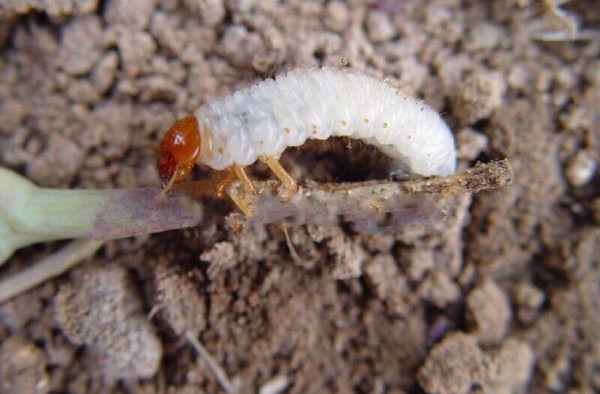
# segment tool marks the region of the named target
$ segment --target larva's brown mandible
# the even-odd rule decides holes
[[[452,174],[456,169],[456,152],[452,133],[436,111],[422,102],[405,95],[386,83],[361,73],[328,68],[294,71],[276,79],[269,79],[224,98],[198,108],[194,114],[175,123],[162,140],[158,162],[158,169],[164,186],[185,178],[195,164],[205,164],[217,170],[232,168],[247,189],[251,190],[251,184],[242,167],[252,164],[258,159],[263,160],[290,189],[295,189],[294,182],[276,160],[287,147],[301,145],[309,138],[326,139],[332,136],[344,136],[361,140],[376,147],[395,160],[395,169],[426,176]]]

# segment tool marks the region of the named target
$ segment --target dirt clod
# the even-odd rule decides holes
[[[162,262],[156,268],[154,273],[155,277],[155,282],[153,287],[156,293],[154,304],[157,309],[158,315],[166,321],[176,335],[182,335],[186,332],[196,333],[204,329],[205,325],[205,302],[191,280],[183,275],[176,268],[169,266],[167,262]]]
[[[463,125],[469,125],[490,115],[492,111],[502,104],[502,99],[506,89],[504,78],[499,73],[489,72],[478,72],[471,75],[467,76],[461,84],[454,86],[456,90],[451,99],[452,101],[453,111]]]
[[[535,356],[531,348],[525,342],[510,338],[501,344],[500,348],[488,352],[489,360],[488,378],[489,382],[489,386],[493,392],[507,393],[510,392],[524,392],[530,382],[530,377],[535,360]]]
[[[581,151],[567,164],[566,173],[567,179],[572,186],[579,187],[586,185],[592,179],[596,172],[597,166],[597,161],[587,152]]]
[[[142,312],[140,299],[134,290],[125,270],[117,266],[103,268],[83,269],[77,273],[75,284],[65,284],[61,287],[56,299],[56,318],[65,335],[74,343],[88,345],[91,353],[100,357],[103,375],[109,379],[130,378],[146,378],[154,375],[160,363],[162,355],[162,345],[154,330]]]
[[[88,73],[96,62],[99,60],[103,52],[103,44],[101,24],[101,20],[95,16],[89,16],[84,18],[76,19],[72,22],[63,28],[61,36],[61,48],[58,58],[59,64],[66,73],[73,75],[80,75]]]
[[[43,350],[38,347],[33,343],[22,337],[16,335],[8,338],[3,342],[0,348],[0,391],[4,393],[45,393],[49,392],[49,377],[46,371],[46,359]]]
[[[418,371],[417,379],[422,387],[427,393],[454,394],[474,392],[475,391],[506,393],[522,392],[530,382],[530,375],[535,359],[532,349],[524,342],[510,338],[505,341],[497,348],[493,348],[485,351],[478,347],[476,338],[461,333],[457,333],[449,336],[431,350],[425,363]]]
[[[482,382],[484,374],[484,354],[478,346],[476,338],[460,333],[456,333],[446,338],[431,351],[424,365],[419,369],[417,377],[420,385],[429,393],[450,394],[468,393],[473,385]]]
[[[498,343],[504,336],[508,328],[508,324],[512,318],[512,314],[508,298],[499,286],[493,281],[488,279],[470,292],[466,299],[468,314],[471,322],[475,328],[475,334],[479,341],[484,344]]]

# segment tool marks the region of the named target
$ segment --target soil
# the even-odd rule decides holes
[[[0,391],[5,392],[221,392],[224,378],[230,391],[272,393],[363,392],[367,393],[600,392],[600,36],[577,34],[600,28],[600,8],[595,0],[569,2],[552,11],[553,1],[519,0],[383,0],[379,1],[301,0],[117,0],[55,1],[9,0],[0,5],[0,163],[43,186],[63,188],[117,188],[159,184],[155,163],[155,147],[168,126],[200,105],[266,78],[300,67],[349,67],[380,77],[438,108],[455,133],[462,170],[492,159],[509,158],[515,178],[510,188],[460,196],[447,219],[434,226],[373,230],[366,234],[349,225],[290,227],[289,238],[298,256],[293,257],[279,226],[253,226],[240,232],[229,231],[222,218],[233,207],[218,201],[207,226],[109,242],[99,253],[67,274],[0,305]],[[282,161],[296,180],[355,181],[381,177],[382,160],[375,151],[331,141],[284,154]],[[13,273],[59,248],[55,243],[23,248],[9,262],[1,274]],[[569,29],[571,40],[543,41],[543,32]],[[197,337],[205,352],[192,346],[188,336]],[[258,165],[255,177],[268,174]]]

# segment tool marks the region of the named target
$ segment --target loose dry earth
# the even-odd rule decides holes
[[[522,0],[412,0],[350,1],[118,0],[50,1],[4,0],[0,6],[0,163],[44,186],[64,188],[114,188],[157,184],[154,148],[170,123],[201,105],[264,78],[299,67],[348,66],[382,78],[438,108],[456,133],[461,168],[506,156],[514,166],[514,182],[511,188],[457,198],[456,208],[442,225],[361,234],[353,226],[292,228],[289,233],[300,259],[292,259],[280,227],[254,227],[238,233],[229,232],[221,219],[231,206],[216,202],[213,225],[108,243],[99,254],[70,272],[0,306],[0,389],[4,392],[219,392],[221,388],[209,365],[189,344],[185,332],[195,335],[240,392],[289,393],[346,392],[385,393],[600,392],[600,59],[600,37],[589,32],[600,27],[600,7],[595,0],[567,2],[563,9],[582,19],[578,30],[548,8],[552,1]],[[334,143],[311,145],[282,157],[294,178],[330,181],[374,179],[382,173],[378,152]],[[57,249],[61,245],[47,244],[20,250],[1,272],[9,275]],[[582,38],[552,42],[538,40],[545,30]]]

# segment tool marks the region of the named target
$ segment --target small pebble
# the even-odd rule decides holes
[[[582,187],[589,183],[593,178],[597,168],[597,162],[585,151],[580,151],[568,162],[565,173],[568,182],[574,187]]]

